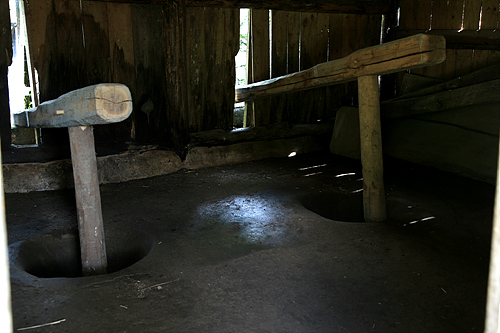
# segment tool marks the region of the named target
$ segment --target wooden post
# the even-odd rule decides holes
[[[81,251],[82,271],[84,276],[105,274],[107,270],[107,260],[103,226],[103,222],[95,151],[93,130],[92,126],[82,126],[80,127],[68,127],[69,132],[72,162],[75,186],[75,192]]]
[[[4,188],[3,185],[3,173],[1,169],[2,164],[1,151],[0,152],[0,330],[3,332],[13,332],[13,326],[11,304],[10,280],[9,265],[8,250],[7,235],[5,213]]]
[[[499,333],[500,289],[500,150],[499,152],[497,171],[497,175],[495,201],[491,242],[490,258],[489,275],[487,295],[485,326],[484,333]]]
[[[366,222],[382,221],[386,219],[386,205],[383,176],[382,140],[381,135],[380,108],[378,81],[378,75],[369,75],[358,78],[359,117],[360,121],[361,156],[363,179],[363,198],[364,216]]]

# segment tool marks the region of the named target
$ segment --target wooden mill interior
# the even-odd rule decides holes
[[[500,22],[499,0],[315,0],[308,3],[296,0],[13,0],[0,2],[0,126],[6,223],[10,270],[12,328],[46,332],[495,332],[486,315],[500,120]],[[25,82],[31,92],[25,110],[79,89],[103,83],[124,84],[130,91],[132,110],[127,120],[111,123],[77,123],[81,128],[92,125],[97,185],[91,192],[99,194],[109,265],[107,273],[82,276],[79,186],[73,144],[85,145],[70,134],[74,125],[54,126],[54,115],[38,126],[26,113],[11,119],[12,91],[8,81],[20,25],[25,39]],[[242,49],[247,53],[245,86],[237,85],[235,57]],[[249,8],[247,21],[241,21],[242,8]],[[8,15],[18,13],[17,23]],[[241,29],[249,31],[243,41]]]

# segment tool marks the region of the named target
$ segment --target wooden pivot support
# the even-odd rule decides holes
[[[68,127],[70,142],[74,181],[81,252],[82,272],[84,276],[103,274],[107,273],[107,259],[101,205],[93,131],[92,125],[115,123],[125,119],[132,113],[132,103],[130,91],[126,86],[119,84],[100,84],[73,91],[61,96],[57,99],[45,102],[35,108],[15,114],[14,121],[17,126],[36,127]]]
[[[419,34],[413,36],[387,43],[359,50],[343,58],[323,63],[307,70],[252,84],[236,90],[235,101],[241,102],[274,95],[293,92],[356,80],[358,81],[359,106],[362,169],[363,175],[363,201],[364,217],[366,221],[382,221],[386,219],[386,205],[383,176],[383,164],[378,79],[378,75],[393,73],[407,69],[417,68],[442,63],[446,58],[446,42],[443,36],[434,36]]]
[[[381,133],[380,108],[378,77],[377,75],[358,77],[359,120],[360,124],[360,135],[361,157],[363,180],[363,208],[365,221],[370,222],[384,221],[386,218],[386,205],[383,174],[382,140]]]

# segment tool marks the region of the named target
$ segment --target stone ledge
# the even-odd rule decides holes
[[[317,151],[325,149],[328,143],[315,136],[305,136],[294,138],[247,142],[224,146],[206,147],[194,147],[189,150],[185,161],[182,161],[176,153],[169,151],[156,149],[141,151],[130,151],[119,154],[97,157],[99,179],[101,184],[116,183],[174,173],[182,169],[195,169],[240,163],[274,157],[286,157],[292,152],[299,154]],[[73,187],[73,182],[71,160],[64,159],[43,163],[20,163],[3,165],[4,187],[6,193],[23,193],[27,192],[65,189]]]

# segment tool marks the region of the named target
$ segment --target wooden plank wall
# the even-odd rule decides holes
[[[424,29],[447,29],[455,31],[462,30],[493,30],[499,28],[499,0],[455,0],[451,1],[441,0],[400,0],[400,14],[399,29],[403,30]],[[489,50],[447,49],[447,60],[441,64],[411,71],[412,73],[444,80],[448,80],[500,62],[500,51]]]
[[[8,1],[1,1],[0,4],[0,125],[1,143],[2,149],[6,149],[10,147],[11,142],[10,125],[9,91],[8,90],[8,80],[7,76],[8,72],[8,67],[11,63],[12,59],[12,51],[11,26],[9,9],[9,5]]]
[[[235,73],[234,58],[239,48],[239,9],[184,8],[181,1],[165,5],[136,5],[83,1],[81,8],[79,1],[67,0],[28,0],[29,41],[33,61],[38,72],[41,102],[55,98],[68,91],[101,82],[125,83],[131,90],[134,103],[134,111],[130,118],[123,123],[96,127],[95,132],[96,141],[134,141],[142,143],[159,143],[182,150],[188,133],[217,128],[231,129],[232,125]],[[60,136],[44,130],[45,143],[51,144],[60,141]]]
[[[266,33],[254,34],[251,38],[253,45],[269,45],[269,38],[271,38],[271,52],[256,48],[250,49],[249,57],[253,70],[254,77],[268,77],[270,72],[272,78],[310,68],[319,63],[340,58],[362,48],[380,43],[381,15],[328,14],[320,13],[306,13],[279,11],[271,11],[271,37]],[[259,107],[255,107],[255,126],[261,126],[278,122],[301,123],[308,123],[327,122],[333,117],[340,106],[347,105],[353,105],[357,103],[357,83],[351,83],[280,96],[262,99]],[[251,22],[251,26],[260,25],[269,25],[269,13],[259,16],[259,22]],[[257,60],[264,57],[266,62],[270,57],[270,68],[265,66],[256,67]]]

